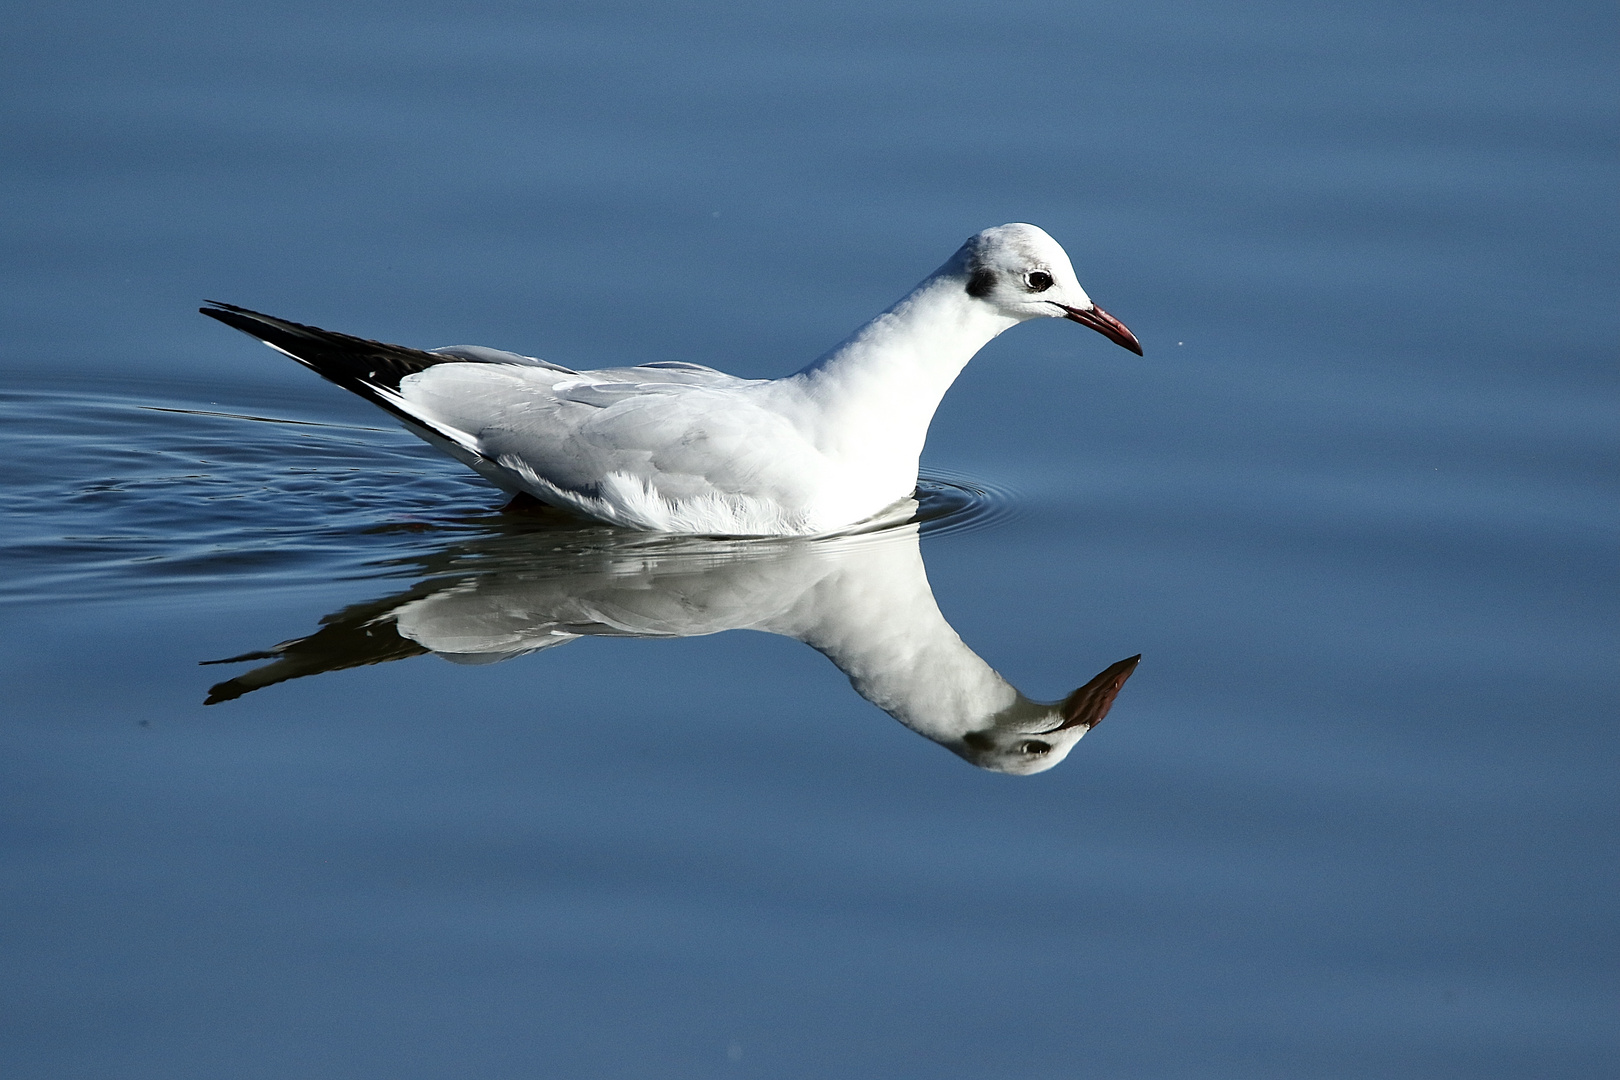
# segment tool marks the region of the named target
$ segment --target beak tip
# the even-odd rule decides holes
[[[1096,331],[1122,347],[1140,356],[1144,355],[1143,350],[1137,338],[1125,325],[1102,309],[1094,304],[1088,309],[1082,309],[1063,307],[1064,317]]]

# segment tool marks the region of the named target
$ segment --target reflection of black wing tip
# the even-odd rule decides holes
[[[428,653],[428,648],[398,634],[391,610],[414,594],[409,593],[349,607],[323,620],[325,625],[314,634],[282,643],[270,649],[246,653],[223,660],[203,661],[204,665],[265,660],[271,661],[210,687],[204,705],[234,700],[248,693],[275,684],[322,673],[388,662]]]
[[[236,656],[214,660],[199,661],[199,666],[210,666],[245,662],[254,660],[271,659],[279,658],[282,654],[276,651],[253,651]]]
[[[243,685],[237,678],[216,684],[210,688],[204,702],[205,706],[212,705],[236,699],[255,687]]]
[[[1065,699],[1061,707],[1065,727],[1084,726],[1088,728],[1093,727],[1105,718],[1119,692],[1140,661],[1140,653],[1111,665]]]

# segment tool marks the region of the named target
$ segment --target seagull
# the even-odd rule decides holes
[[[389,412],[411,432],[479,472],[498,487],[583,516],[634,530],[710,536],[829,535],[858,528],[913,494],[929,424],[946,391],[973,355],[1007,328],[1035,318],[1065,318],[1090,328],[1140,356],[1143,350],[1131,331],[1087,297],[1062,246],[1037,226],[1015,222],[978,232],[911,292],[802,370],[775,380],[744,379],[686,362],[660,362],[583,372],[528,356],[474,345],[425,351],[339,334],[214,301],[200,312],[246,333]]]

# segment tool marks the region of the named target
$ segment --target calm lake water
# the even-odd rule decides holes
[[[0,791],[0,1072],[9,1078],[347,1077],[1612,1077],[1620,1063],[1620,572],[1616,12],[1612,4],[619,5],[424,4],[59,4],[2,15],[0,510]],[[837,545],[672,543],[525,512],[358,400],[194,312],[205,297],[416,347],[484,343],[579,367],[685,359],[760,378],[792,372],[903,293],[981,227],[1031,220],[1065,243],[1090,294],[1139,334],[1145,359],[1068,323],[1019,326],[981,353],[944,402],[925,455],[920,524]],[[913,731],[970,677],[1049,703],[1135,653],[1144,657],[1104,723],[1039,776],[983,770]]]

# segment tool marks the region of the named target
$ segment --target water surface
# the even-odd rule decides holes
[[[1300,5],[645,7],[159,5],[125,11],[87,3],[5,15],[5,225],[0,297],[4,827],[0,1071],[15,1077],[342,1076],[1446,1077],[1612,1075],[1620,1055],[1617,911],[1616,437],[1613,11],[1601,5]],[[582,367],[687,359],[758,378],[793,371],[908,289],[975,230],[1029,219],[1065,243],[1089,292],[1143,339],[1141,360],[1070,324],[1016,327],[971,364],[940,410],[925,459],[924,525],[842,553],[689,550],[522,511],[359,401],[194,313],[208,296],[414,347],[483,343]],[[986,771],[890,718],[949,681],[842,647],[781,614],[876,565],[865,600],[900,582],[931,628],[892,637],[959,645],[1029,702],[1057,702],[1121,657],[1144,657],[1103,723],[1038,776]],[[845,599],[813,610],[843,627],[915,627]]]

